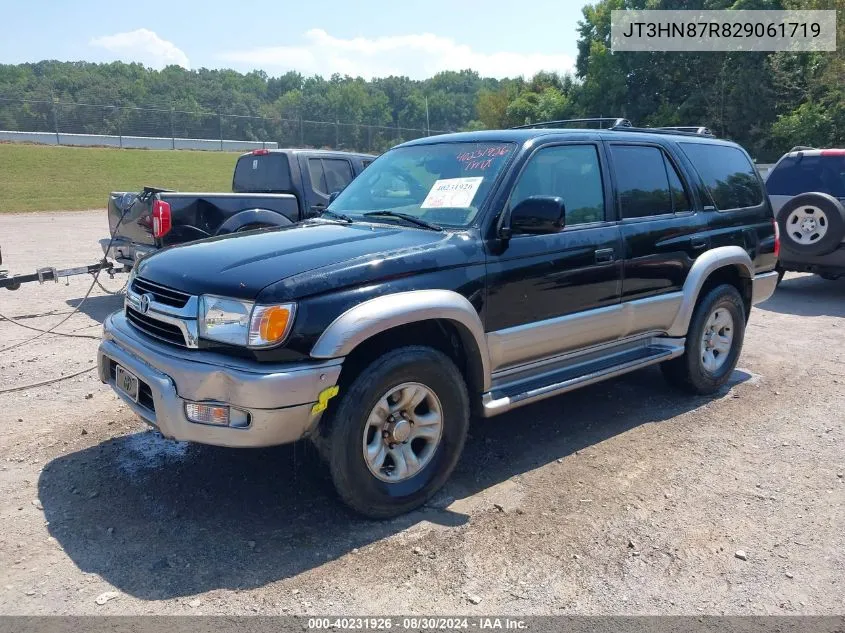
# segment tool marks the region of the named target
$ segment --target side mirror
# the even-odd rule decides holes
[[[562,198],[550,196],[531,196],[518,203],[511,211],[509,224],[504,237],[510,237],[507,233],[514,234],[548,234],[560,232],[565,227],[565,206]]]
[[[329,197],[328,204],[330,204],[339,196],[340,192],[341,191],[334,191],[330,193]]]

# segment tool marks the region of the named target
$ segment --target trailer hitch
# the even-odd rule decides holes
[[[54,267],[46,267],[38,268],[34,274],[9,275],[8,271],[4,269],[0,270],[0,288],[5,288],[9,290],[18,290],[23,283],[37,282],[41,285],[51,280],[58,284],[59,279],[77,275],[90,274],[95,274],[103,270],[113,278],[115,273],[127,272],[128,268],[124,266],[119,266],[104,258],[98,262],[85,266],[63,269],[58,269]],[[2,264],[2,253],[0,253],[0,264]]]

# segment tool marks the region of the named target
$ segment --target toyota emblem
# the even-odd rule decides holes
[[[146,314],[149,310],[151,302],[153,298],[151,294],[142,294],[139,300],[139,310],[142,314]]]

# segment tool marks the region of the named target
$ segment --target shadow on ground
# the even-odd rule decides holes
[[[337,501],[321,464],[307,443],[269,449],[227,449],[170,442],[149,431],[122,437],[53,460],[39,478],[39,495],[52,535],[81,570],[97,574],[124,593],[147,600],[187,596],[219,588],[250,589],[290,577],[396,533],[423,520],[455,526],[465,523],[469,517],[431,506],[392,521],[374,522],[352,515]],[[442,494],[463,498],[643,424],[660,422],[704,405],[710,398],[684,396],[666,387],[658,369],[653,368],[539,403],[493,419],[475,421],[461,463]],[[736,371],[731,385],[750,378],[747,373]]]
[[[124,295],[104,295],[90,296],[86,299],[70,299],[65,302],[72,308],[79,306],[79,311],[102,324],[107,316],[123,308]]]
[[[804,316],[830,316],[845,317],[845,279],[833,281],[823,279],[815,275],[803,275],[799,276],[786,276],[770,299],[754,307],[759,309],[785,314],[790,314]]]

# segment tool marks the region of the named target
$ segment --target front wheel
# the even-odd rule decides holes
[[[421,506],[444,484],[455,467],[466,438],[469,422],[469,398],[463,376],[450,358],[436,349],[410,345],[385,354],[362,370],[345,391],[328,419],[320,441],[321,451],[328,463],[334,485],[342,500],[360,514],[373,518],[387,518],[399,515]]]
[[[715,393],[727,382],[737,363],[742,348],[746,320],[742,298],[735,287],[725,284],[711,289],[695,309],[687,334],[684,354],[676,359],[662,363],[661,368],[668,382],[694,394],[705,395]]]

